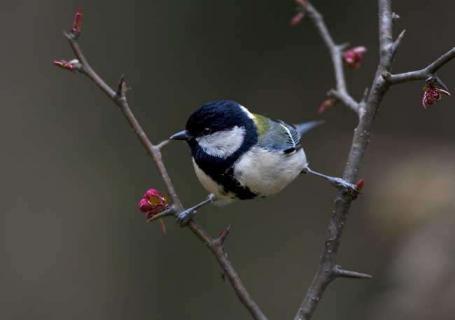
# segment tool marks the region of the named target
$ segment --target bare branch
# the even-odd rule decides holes
[[[394,56],[404,36],[404,31],[393,41],[392,23],[395,17],[391,9],[391,0],[378,0],[379,10],[379,39],[380,59],[372,83],[360,102],[355,101],[347,91],[342,56],[344,45],[337,45],[330,34],[320,13],[306,0],[297,0],[303,10],[308,13],[320,34],[330,53],[335,73],[336,89],[329,91],[329,96],[342,102],[358,114],[359,121],[354,133],[350,150],[343,174],[343,179],[351,183],[355,183],[365,153],[369,143],[373,122],[384,96],[392,84],[415,80],[439,81],[442,87],[442,81],[434,74],[455,56],[455,48],[453,48],[423,69],[405,73],[393,75],[390,72]],[[172,206],[155,217],[158,218],[173,215],[183,210],[183,206],[176,192],[162,159],[161,148],[168,144],[168,139],[155,145],[151,141],[129,107],[126,94],[127,89],[126,82],[122,76],[116,91],[110,87],[91,67],[77,42],[81,28],[81,13],[79,12],[71,33],[64,33],[77,59],[71,60],[57,60],[53,63],[64,69],[82,72],[99,87],[120,109],[141,142],[155,162],[168,190],[173,202]],[[356,194],[339,191],[334,200],[334,206],[328,226],[327,234],[317,271],[295,317],[295,320],[306,320],[311,319],[328,285],[337,278],[347,278],[366,279],[372,277],[367,274],[344,269],[337,264],[337,258],[346,221]],[[212,252],[239,299],[255,320],[267,320],[266,316],[249,294],[229,259],[224,249],[224,243],[230,231],[229,227],[217,237],[211,237],[195,220],[189,220],[188,227]],[[356,184],[360,187],[364,184],[362,179]]]
[[[336,44],[331,35],[326,25],[322,15],[319,12],[310,2],[305,2],[302,8],[308,15],[317,29],[322,39],[329,51],[334,69],[336,84],[336,89],[331,90],[331,96],[336,98],[352,110],[357,113],[359,112],[359,103],[355,101],[349,93],[348,94],[346,83],[343,64],[342,55],[346,45],[344,44]]]
[[[380,59],[371,88],[362,101],[359,116],[359,122],[354,134],[350,150],[343,175],[344,180],[353,183],[357,180],[361,163],[369,142],[372,127],[375,116],[382,100],[389,87],[389,83],[384,80],[382,74],[390,70],[393,57],[392,24],[392,14],[390,0],[378,0],[379,8]],[[348,274],[353,275],[353,271],[340,271],[336,261],[344,228],[354,197],[348,193],[338,192],[334,201],[334,207],[328,227],[328,234],[322,252],[318,269],[294,319],[299,320],[307,320],[311,319],[328,285],[339,276]]]
[[[73,69],[69,66],[56,64],[65,69],[73,70],[75,68],[85,75],[101,89],[120,109],[135,133],[148,153],[153,159],[172,199],[173,205],[162,213],[158,218],[166,216],[172,215],[183,210],[183,206],[179,198],[162,159],[161,148],[169,142],[166,140],[155,146],[149,138],[130,108],[126,95],[127,88],[125,78],[122,76],[118,85],[117,90],[112,89],[95,71],[89,63],[77,41],[80,33],[64,33],[77,59]],[[188,227],[200,240],[206,244],[217,260],[225,275],[226,275],[239,299],[255,320],[267,320],[267,318],[260,308],[250,295],[233,266],[224,250],[223,243],[229,231],[225,232],[218,238],[213,238],[198,224],[192,220],[188,222]],[[156,219],[153,218],[148,221]]]
[[[435,74],[439,69],[452,60],[455,56],[455,46],[448,51],[439,57],[423,69],[403,73],[395,74],[385,73],[384,76],[386,80],[392,84],[396,84],[406,82],[420,80],[425,80],[435,75]]]

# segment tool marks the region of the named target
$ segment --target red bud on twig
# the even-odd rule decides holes
[[[163,195],[157,190],[153,188],[149,188],[145,193],[138,203],[138,207],[140,211],[144,214],[147,220],[151,219],[155,216],[169,208],[169,203],[165,196]],[[163,219],[159,218],[161,232],[164,236],[166,233],[166,227]]]
[[[422,104],[424,108],[425,109],[426,109],[430,106],[441,100],[443,95],[450,96],[450,92],[446,89],[444,84],[439,80],[438,82],[435,78],[431,78],[427,80],[425,85],[423,89],[424,89],[424,93],[422,99]]]
[[[355,185],[358,192],[360,192],[361,191],[365,184],[365,183],[364,179],[359,179],[356,183]]]
[[[309,0],[295,0],[295,3],[299,6],[305,7],[307,5],[308,1]]]
[[[289,23],[291,27],[294,27],[300,24],[300,23],[303,19],[305,15],[303,11],[299,11],[301,12],[298,12],[291,18],[290,23]]]
[[[81,10],[79,9],[77,10],[76,11],[73,19],[73,23],[71,31],[71,33],[76,37],[80,36],[82,24],[82,19],[83,15]]]
[[[55,60],[54,59],[53,64],[61,68],[71,71],[76,71],[80,69],[81,67],[79,60],[75,59],[69,61],[65,60]]]
[[[148,220],[157,214],[165,210],[170,206],[165,196],[163,195],[157,190],[153,188],[149,188],[146,192],[143,197],[139,200],[138,205],[139,210],[144,213],[144,214]]]
[[[363,60],[365,54],[367,50],[366,47],[362,46],[357,46],[359,47],[354,47],[345,51],[343,54],[343,59],[345,63],[349,68],[356,69],[360,67]]]
[[[323,113],[329,109],[336,105],[337,101],[338,100],[332,97],[328,97],[322,101],[317,110],[318,114],[322,114]]]

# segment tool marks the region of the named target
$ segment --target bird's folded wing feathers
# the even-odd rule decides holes
[[[288,151],[291,152],[299,148],[300,136],[296,129],[292,126],[282,121],[277,121],[266,118],[262,124],[263,127],[258,130],[259,131],[258,146],[265,149],[276,151],[280,151],[284,152]]]
[[[279,120],[273,120],[262,116],[256,115],[258,120],[257,122],[259,137],[258,142],[258,146],[268,150],[281,151],[287,153],[292,152],[300,148],[301,137],[314,128],[322,124],[324,121],[311,121],[296,125],[291,125]]]

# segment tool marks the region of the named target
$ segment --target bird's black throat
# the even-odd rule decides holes
[[[258,140],[258,135],[252,119],[250,119],[245,113],[245,119],[242,119],[245,130],[245,135],[243,143],[238,150],[226,158],[216,157],[208,154],[198,145],[197,141],[193,140],[188,141],[194,160],[200,169],[220,185],[221,185],[226,193],[233,193],[238,198],[243,200],[255,198],[257,195],[246,186],[242,185],[234,176],[234,171],[233,167],[236,161],[256,144]]]

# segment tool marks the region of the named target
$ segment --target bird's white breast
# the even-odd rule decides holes
[[[246,186],[253,192],[261,196],[266,196],[274,194],[280,191],[297,177],[308,164],[304,151],[301,149],[291,154],[285,154],[271,151],[258,147],[254,147],[243,155],[234,165],[234,175],[241,184]]]
[[[215,195],[215,200],[214,204],[221,205],[227,204],[231,202],[235,199],[234,195],[231,193],[226,193],[223,187],[216,182],[201,169],[200,169],[198,165],[193,158],[193,164],[197,178],[205,189],[209,192]]]

